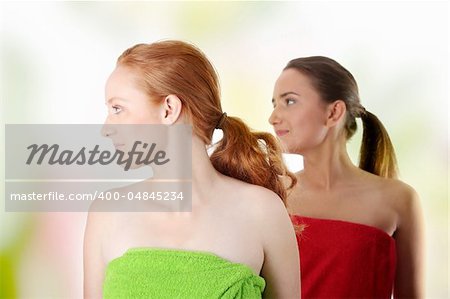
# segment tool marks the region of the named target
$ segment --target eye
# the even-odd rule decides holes
[[[289,99],[288,97],[285,101],[286,105],[291,105],[295,103],[296,101],[293,99]]]
[[[123,109],[119,106],[112,106],[111,109],[111,113],[113,114],[117,114],[121,112],[122,110]]]

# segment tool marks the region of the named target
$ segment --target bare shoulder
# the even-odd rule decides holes
[[[369,173],[365,171],[360,171],[363,175],[358,177],[364,181],[358,180],[354,182],[361,186],[366,186],[369,191],[374,191],[379,194],[387,200],[393,201],[392,200],[401,202],[415,200],[417,194],[414,188],[400,180],[399,179],[385,178]]]
[[[401,205],[412,203],[418,200],[418,195],[413,187],[400,180],[396,179],[390,179],[380,178],[380,186],[382,191],[383,189],[388,198],[392,199],[396,202]]]
[[[281,198],[273,191],[263,187],[242,182],[243,181],[234,180],[229,187],[233,191],[233,195],[232,203],[236,211],[246,211],[245,216],[247,219],[259,222],[259,224],[270,219],[274,220],[288,218],[288,215],[284,204]]]
[[[422,214],[420,200],[419,196],[414,188],[407,184],[399,180],[394,179],[389,182],[392,186],[391,187],[391,196],[396,199],[394,202],[398,217],[398,227],[410,226],[412,222],[416,222],[420,219]]]
[[[402,218],[406,215],[411,213],[415,210],[419,209],[419,197],[415,189],[411,186],[400,180],[396,179],[389,179],[377,177],[373,182],[374,182],[373,186],[379,190],[381,196],[387,205],[389,205],[396,211],[398,215]]]
[[[105,212],[105,204],[100,200],[96,199],[91,205],[87,217],[85,235],[85,241],[94,242],[98,244],[101,244],[104,237],[103,237],[107,232],[107,228],[109,227],[112,220],[112,216],[110,212]]]
[[[282,201],[280,197],[276,193],[269,189],[261,186],[249,184],[244,182],[238,181],[238,183],[240,186],[240,192],[241,198],[243,198],[246,204],[255,206],[255,208],[258,207],[266,208],[266,204],[270,207],[276,206],[280,204],[282,205]]]
[[[111,202],[106,201],[99,198],[96,198],[92,203],[89,209],[87,217],[86,228],[86,234],[92,235],[101,243],[102,241],[110,231],[110,228],[114,226],[114,224],[118,222],[117,217],[124,213],[114,212],[114,210],[118,211],[119,210],[117,206],[113,206]]]

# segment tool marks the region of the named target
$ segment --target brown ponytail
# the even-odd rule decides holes
[[[362,169],[385,178],[396,178],[398,173],[396,158],[394,149],[388,134],[385,128],[378,118],[373,114],[365,110],[361,115],[363,126],[363,131],[362,144],[360,150],[359,167]]]
[[[220,172],[228,176],[253,184],[265,187],[273,191],[281,197],[284,202],[287,196],[285,188],[280,180],[281,176],[289,176],[291,179],[291,188],[296,182],[295,176],[286,169],[281,157],[281,150],[278,145],[275,138],[270,134],[262,132],[251,132],[247,125],[241,119],[234,117],[227,117],[221,126],[223,132],[223,136],[222,140],[218,142],[217,146],[210,158],[215,168]]]
[[[212,163],[217,170],[224,174],[252,184],[263,186],[275,192],[285,201],[286,193],[279,176],[286,175],[292,178],[295,184],[295,178],[285,167],[282,161],[281,152],[273,136],[267,133],[252,133],[248,127],[238,118],[224,116],[221,105],[218,77],[212,65],[207,58],[199,49],[192,45],[181,41],[168,40],[147,44],[138,44],[126,50],[118,59],[118,65],[129,67],[140,74],[138,84],[148,95],[150,100],[156,102],[161,101],[169,94],[177,95],[183,104],[182,112],[191,121],[193,128],[193,133],[197,136],[206,144],[211,144],[212,136],[217,123],[220,122],[224,133],[224,137],[211,157]]]
[[[369,112],[361,105],[356,81],[351,73],[337,62],[327,57],[319,56],[312,56],[291,60],[284,69],[294,69],[309,77],[314,87],[321,96],[322,100],[328,103],[332,103],[337,100],[341,100],[345,102],[347,112],[345,126],[346,139],[350,139],[356,131],[357,127],[356,118],[361,117],[363,124],[363,134],[362,143],[360,151],[360,160],[359,167],[364,170],[377,175],[388,178],[395,178],[397,175],[397,167],[394,149],[386,130],[378,118],[373,114]]]

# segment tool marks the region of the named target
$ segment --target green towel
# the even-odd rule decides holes
[[[260,298],[265,286],[265,282],[263,278],[254,274],[251,268],[243,264],[233,263],[211,253],[204,252],[146,248],[131,248],[124,255],[111,261],[107,266],[103,288],[103,298],[181,298],[185,299],[220,298]]]

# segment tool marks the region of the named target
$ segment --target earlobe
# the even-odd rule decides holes
[[[328,117],[327,121],[327,125],[330,127],[334,126],[339,123],[342,118],[345,117],[346,111],[346,106],[344,101],[340,100],[336,100],[336,101],[330,104],[329,109]]]
[[[165,97],[163,107],[164,110],[163,123],[169,125],[174,124],[178,119],[181,113],[182,105],[182,103],[178,96],[172,94]]]

